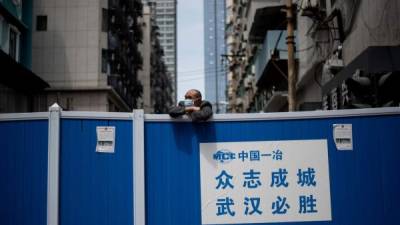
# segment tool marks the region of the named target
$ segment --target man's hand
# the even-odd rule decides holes
[[[200,109],[200,107],[192,106],[188,107],[185,107],[185,112],[187,113],[191,113],[197,111],[201,110]]]

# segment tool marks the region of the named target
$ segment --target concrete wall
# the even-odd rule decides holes
[[[102,8],[108,8],[108,0],[35,0],[33,7],[33,51],[32,70],[50,84],[51,88],[47,90],[46,94],[44,97],[47,104],[42,110],[46,110],[53,102],[58,102],[65,110],[86,111],[130,111],[121,98],[107,86],[107,75],[101,72],[102,49],[108,49],[107,32],[101,31],[102,23]],[[47,31],[36,31],[37,15],[43,15],[47,16]]]
[[[400,45],[400,25],[399,20],[400,4],[400,0],[387,0],[383,1],[371,0],[361,0],[358,10],[355,15],[354,24],[350,33],[343,44],[343,57],[345,64],[349,63],[364,50],[369,46]],[[351,9],[349,5],[342,3],[341,7],[345,13],[344,17],[348,18],[351,14]],[[340,3],[344,1],[339,2]]]
[[[109,103],[107,100],[107,92],[105,91],[100,92],[100,91],[76,91],[72,92],[62,91],[59,92],[55,91],[47,93],[47,99],[48,105],[57,102],[64,110],[73,111],[115,111],[113,110],[109,110]]]
[[[35,0],[33,12],[33,49],[32,53],[33,57],[33,71],[49,83],[51,87],[88,87],[105,86],[106,76],[101,73],[101,47],[106,47],[107,42],[106,33],[102,34],[101,29],[101,16],[102,8],[107,6],[106,1],[96,0],[63,0],[59,1],[49,0]],[[47,31],[36,31],[37,15],[47,15]]]

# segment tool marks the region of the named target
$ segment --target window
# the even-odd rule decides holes
[[[3,21],[0,20],[1,24],[0,25],[2,28],[1,27],[0,47],[4,52],[8,54],[9,52],[9,35],[10,27],[8,23],[7,23],[5,19],[1,20]]]
[[[67,110],[73,110],[73,98],[71,97],[67,97],[66,100],[66,105],[65,110],[69,111]]]
[[[323,0],[319,2],[321,8],[326,11],[327,9],[326,4],[326,0]]]
[[[36,21],[36,30],[39,31],[46,31],[47,29],[47,16],[45,15],[38,15]]]
[[[173,31],[174,30],[173,27],[167,27],[163,26],[163,28],[162,26],[160,30],[166,32]]]
[[[16,61],[20,61],[18,60],[19,40],[19,34],[17,30],[15,28],[11,27],[10,26],[9,41],[9,53],[10,57],[14,59]]]
[[[3,42],[4,42],[6,38],[5,39],[6,35],[6,28],[5,30],[6,25],[4,20],[0,15],[0,50],[3,49]]]
[[[108,53],[106,49],[102,49],[102,57],[101,72],[103,73],[107,73],[108,65]]]
[[[107,32],[108,30],[108,10],[103,8],[102,11],[102,30],[103,32]]]

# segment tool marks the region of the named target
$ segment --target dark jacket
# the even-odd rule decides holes
[[[212,107],[211,103],[207,101],[203,100],[200,105],[200,110],[198,111],[193,112],[190,114],[187,115],[192,119],[192,120],[196,122],[201,121],[205,121],[209,119],[212,115],[213,114]],[[185,114],[185,109],[183,101],[178,102],[178,106],[172,107],[169,111],[169,115],[174,118],[180,117],[181,116]]]

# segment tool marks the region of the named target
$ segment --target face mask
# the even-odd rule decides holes
[[[187,107],[193,106],[194,104],[192,100],[190,99],[186,99],[182,102],[184,102],[184,106]]]

